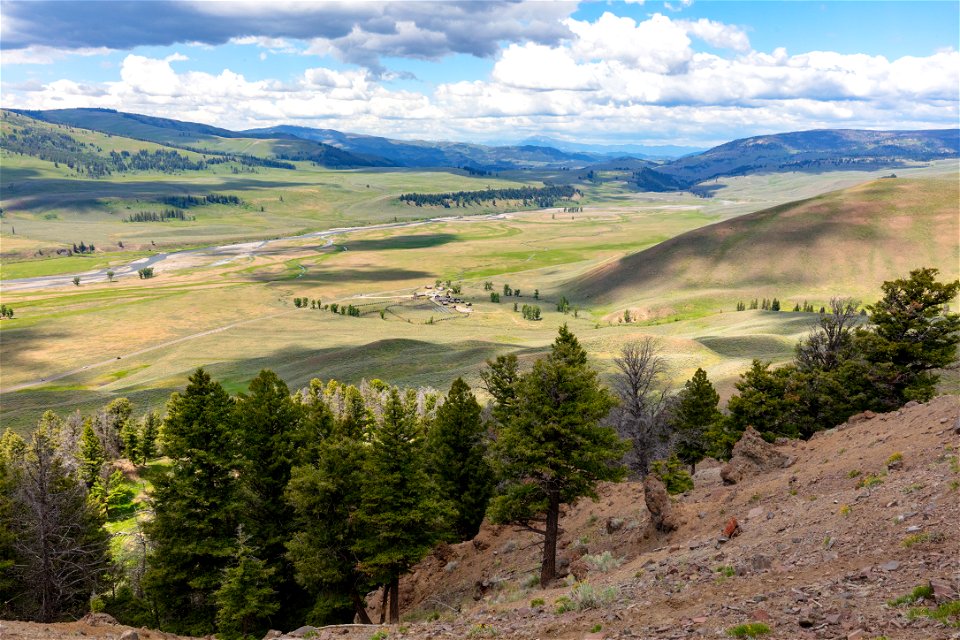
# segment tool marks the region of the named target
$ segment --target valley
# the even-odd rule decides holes
[[[725,395],[753,358],[785,361],[815,317],[788,311],[801,302],[820,307],[839,294],[868,301],[879,283],[921,264],[940,268],[946,277],[957,276],[957,163],[946,159],[902,169],[890,180],[888,170],[761,174],[717,179],[709,199],[681,193],[638,192],[614,173],[577,183],[583,194],[554,208],[521,207],[519,202],[482,202],[465,208],[401,204],[400,193],[471,190],[551,183],[569,172],[534,168],[477,177],[447,170],[365,169],[332,170],[297,161],[295,170],[262,167],[240,178],[221,174],[223,165],[177,174],[124,173],[96,179],[71,174],[66,167],[3,150],[2,297],[17,313],[0,324],[2,420],[25,433],[47,407],[89,409],[126,396],[142,407],[158,409],[191,370],[201,363],[235,390],[262,368],[274,368],[293,389],[317,377],[355,382],[377,376],[397,384],[443,388],[460,375],[476,387],[483,360],[510,352],[530,360],[544,351],[559,324],[566,322],[578,333],[601,370],[612,371],[612,359],[622,345],[643,335],[657,336],[670,355],[669,379],[679,386],[697,367],[705,368]],[[153,208],[158,199],[210,194],[238,197],[240,203],[189,207],[190,221],[124,222],[120,216]],[[456,282],[473,308],[469,316],[443,309],[403,312],[404,299],[434,280]],[[68,134],[107,151],[137,148],[138,141],[74,128]],[[360,318],[294,307],[294,297],[360,308]],[[778,296],[786,301],[784,312],[734,311],[739,300]],[[4,124],[12,129],[58,127],[5,111]],[[489,281],[498,292],[505,283],[520,293],[493,303],[483,285]],[[97,245],[96,253],[55,257],[81,240]],[[540,306],[543,320],[524,320],[513,304]],[[143,267],[153,267],[152,279],[135,277]],[[565,313],[556,310],[562,297],[571,303]]]

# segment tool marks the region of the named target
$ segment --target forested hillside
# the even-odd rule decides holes
[[[287,136],[246,136],[239,133],[202,124],[115,111],[108,109],[63,109],[46,111],[10,110],[25,117],[53,124],[92,130],[112,135],[147,141],[179,149],[185,149],[207,154],[230,155],[247,160],[251,164],[269,161],[308,161],[330,167],[382,166],[387,164],[383,159],[362,157],[329,145]],[[288,162],[280,165],[267,165],[292,167]],[[237,152],[241,149],[247,149],[242,153]]]
[[[870,169],[887,166],[892,167],[944,158],[954,158],[960,155],[960,129],[914,131],[824,130],[793,132],[735,140],[697,154],[684,157],[636,174],[635,181],[640,189],[652,191],[668,191],[686,189],[713,178],[768,172],[803,171],[818,172],[849,169]]]

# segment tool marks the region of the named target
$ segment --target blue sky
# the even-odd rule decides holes
[[[734,1],[602,2],[225,2],[0,0],[1,100],[4,107],[47,108],[95,106],[197,121],[238,129],[288,123],[407,138],[421,137],[479,141],[506,141],[541,135],[583,142],[709,145],[748,135],[815,128],[941,128],[957,126],[960,85],[960,2],[738,2]]]

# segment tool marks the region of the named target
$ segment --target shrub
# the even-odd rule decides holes
[[[535,608],[540,607],[545,605],[545,600],[542,598],[535,598],[530,601],[530,606],[531,608]]]
[[[878,485],[884,482],[883,478],[883,474],[877,475],[872,474],[868,474],[859,480],[857,484],[857,488],[870,488]]]
[[[610,586],[599,590],[595,588],[588,582],[580,582],[575,585],[571,591],[570,597],[576,609],[580,611],[601,608],[615,601],[619,594],[617,587]]]
[[[929,585],[920,585],[913,589],[913,591],[909,594],[903,595],[896,599],[888,601],[888,606],[895,607],[905,604],[911,604],[923,600],[930,599],[934,596],[932,587]]]
[[[731,566],[724,565],[717,568],[715,571],[725,577],[731,577],[735,575],[735,569]]]
[[[105,609],[105,604],[104,599],[97,595],[91,596],[89,604],[91,613],[102,613]]]
[[[540,581],[539,576],[535,573],[531,573],[524,579],[522,584],[525,589],[531,589],[539,586]]]
[[[665,460],[654,461],[651,465],[651,472],[661,480],[670,494],[679,494],[693,489],[694,485],[691,476],[686,470],[685,466],[676,455],[672,455],[671,457]]]
[[[936,543],[942,542],[945,538],[943,534],[938,532],[928,533],[924,532],[910,535],[905,538],[901,543],[903,547],[910,548],[918,544],[921,544],[929,542]]]
[[[605,551],[601,554],[595,555],[587,555],[583,557],[583,561],[592,569],[600,572],[605,573],[620,566],[623,562],[622,558],[614,557],[609,551]]]
[[[497,629],[485,623],[479,623],[481,624],[476,624],[471,627],[468,633],[468,638],[490,638],[495,637],[500,634]]]
[[[575,606],[573,602],[568,596],[562,596],[558,598],[554,601],[555,609],[555,614],[561,614],[570,611],[575,610]]]
[[[735,626],[727,630],[727,634],[732,637],[739,638],[754,638],[771,632],[770,627],[763,623],[748,623]]]
[[[950,627],[960,628],[960,600],[956,600],[944,603],[935,608],[927,607],[920,607],[912,608],[908,614],[908,618],[913,619],[920,617],[925,617],[930,618]]]

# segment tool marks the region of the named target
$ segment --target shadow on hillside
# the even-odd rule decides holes
[[[41,329],[35,326],[17,327],[18,321],[16,317],[12,320],[3,320],[0,342],[0,387],[13,386],[3,380],[2,370],[11,367],[38,367],[43,361],[34,355],[42,352],[43,347],[53,341],[63,338],[65,334],[60,332]],[[51,365],[43,364],[36,377],[38,379],[46,373],[53,375],[57,373],[75,368],[72,362],[63,361],[54,363],[55,369],[51,370]]]
[[[3,183],[10,184],[22,180],[26,180],[35,178],[39,176],[40,172],[35,169],[18,167],[3,167],[2,171],[0,171],[0,179]]]
[[[200,183],[166,182],[162,176],[155,180],[132,182],[112,182],[108,180],[67,180],[37,179],[25,184],[10,185],[5,190],[5,197],[16,200],[16,210],[31,211],[56,205],[60,206],[106,198],[155,201],[160,197],[174,195],[202,195],[210,193],[239,192],[261,189],[310,186],[314,183],[303,181],[288,181],[260,180],[249,178],[225,178],[218,183]],[[4,175],[9,171],[4,168]],[[26,174],[24,178],[32,177]]]
[[[43,412],[49,409],[65,416],[77,409],[87,416],[117,397],[126,397],[132,402],[137,416],[151,409],[162,412],[171,392],[183,390],[196,367],[202,367],[232,395],[244,391],[263,368],[273,370],[287,383],[291,391],[306,387],[313,378],[358,384],[364,379],[380,378],[390,384],[413,387],[430,386],[445,392],[454,379],[461,376],[474,380],[485,361],[505,353],[515,353],[521,359],[521,368],[528,368],[534,359],[544,354],[550,346],[531,348],[505,343],[474,340],[440,344],[428,340],[386,339],[355,346],[317,348],[301,347],[281,349],[255,358],[226,361],[193,363],[178,372],[171,372],[164,386],[149,388],[138,386],[110,391],[64,388],[76,382],[71,376],[52,384],[62,388],[40,388],[5,394],[0,402],[0,422],[24,435],[33,429]],[[371,318],[344,318],[343,322],[355,322],[365,325],[382,320]],[[94,370],[106,375],[111,369],[104,367]],[[170,378],[179,382],[169,387]]]
[[[291,348],[279,350],[263,356],[226,363],[211,364],[205,368],[231,392],[245,389],[259,371],[266,368],[275,371],[293,390],[305,387],[314,378],[357,384],[364,379],[380,378],[388,383],[403,386],[432,386],[444,389],[458,376],[475,376],[485,361],[503,353],[516,353],[521,357],[530,350],[503,343],[474,340],[442,344],[424,340],[395,338],[374,341],[363,345],[320,348]],[[361,326],[384,322],[376,318],[343,318],[343,322],[353,322]]]

